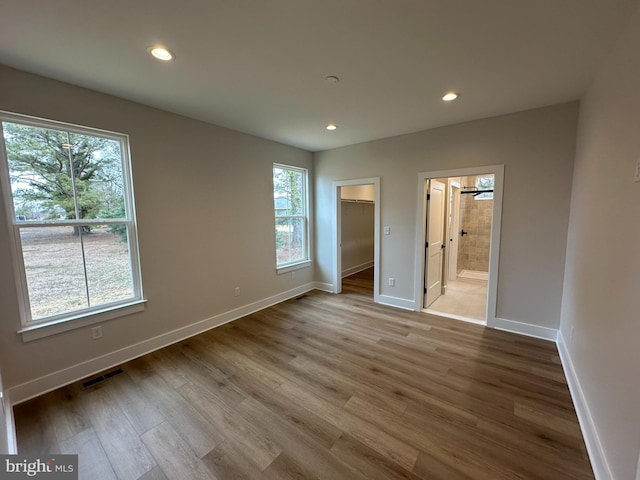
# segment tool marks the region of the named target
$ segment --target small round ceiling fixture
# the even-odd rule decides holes
[[[336,124],[330,123],[326,127],[325,126],[326,130],[333,131],[337,129],[338,128]]]
[[[442,98],[443,101],[448,101],[446,102],[452,101],[456,99],[460,96],[460,94],[455,92],[447,92]]]
[[[157,59],[164,61],[169,61],[174,59],[175,55],[169,50],[163,47],[157,46],[149,47],[147,50],[151,55]]]
[[[326,82],[332,84],[336,84],[340,81],[339,77],[335,76],[328,76],[324,78]]]

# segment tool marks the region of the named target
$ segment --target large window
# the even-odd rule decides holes
[[[283,268],[304,263],[309,260],[308,247],[308,206],[307,183],[307,170],[300,168],[275,164],[273,168],[274,199],[276,246],[276,258],[277,268]]]
[[[18,286],[22,301],[22,319],[25,329],[79,318],[142,301],[132,185],[128,152],[128,136],[0,112],[2,140],[0,173],[14,242],[19,281]]]

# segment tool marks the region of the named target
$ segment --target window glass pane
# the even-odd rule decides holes
[[[305,227],[304,218],[297,218],[276,218],[276,222],[275,226],[276,232],[276,250],[277,264],[280,265],[300,261],[305,259],[304,245]]]
[[[17,221],[37,221],[57,219],[75,219],[75,205],[71,177],[71,169],[69,159],[69,139],[67,133],[63,131],[3,122],[3,129],[11,180],[11,185]]]
[[[90,231],[84,230],[83,241],[85,256],[90,306],[95,306],[133,297],[133,287],[126,224],[105,226],[92,226]]]
[[[274,206],[276,216],[305,215],[305,209],[304,174],[300,171],[274,167],[273,182],[274,180]]]
[[[476,186],[478,190],[494,190],[494,176],[492,175],[490,176],[477,177]],[[473,197],[476,199],[493,199],[493,192],[484,192]]]
[[[38,228],[21,228],[20,232],[31,313],[34,320],[87,307],[88,305],[81,246],[78,227],[66,227],[55,226]]]
[[[76,134],[71,133],[69,137],[69,148],[73,170],[79,217],[85,219],[110,218],[125,218],[124,197],[124,183],[121,158],[120,145],[118,141],[95,136]]]

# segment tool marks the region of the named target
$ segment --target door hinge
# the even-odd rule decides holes
[[[428,248],[428,242],[425,242],[425,248]]]
[[[431,195],[429,192],[427,195],[427,200],[430,200]]]
[[[425,295],[427,293],[427,289],[425,286],[424,291]]]

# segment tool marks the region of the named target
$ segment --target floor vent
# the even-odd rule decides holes
[[[124,373],[121,367],[116,369],[112,370],[103,374],[92,378],[81,383],[81,387],[83,390],[89,388],[106,380],[112,377]]]
[[[123,371],[120,367],[116,369],[106,373],[103,375],[105,379],[111,378],[112,377],[123,373]]]

